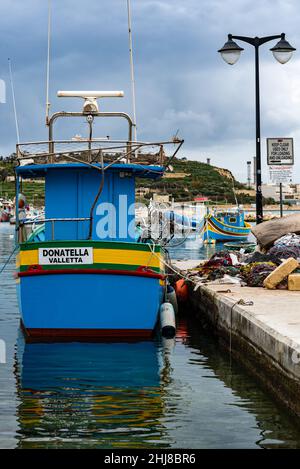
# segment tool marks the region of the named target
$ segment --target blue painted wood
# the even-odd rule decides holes
[[[19,292],[22,305],[22,317],[26,328],[40,328],[117,329],[153,329],[157,320],[159,308],[163,298],[163,289],[159,284],[158,279],[112,275],[84,275],[78,274],[74,275],[63,274],[57,275],[26,277],[22,278]]]
[[[83,170],[88,170],[87,165],[80,163],[71,163],[69,164],[61,164],[60,166],[56,164],[35,165],[31,165],[21,166],[15,168],[17,174],[21,175],[23,179],[30,178],[38,178],[45,177],[46,173],[51,169],[57,168],[59,167],[62,171],[75,168],[73,167]],[[114,164],[111,170],[118,172],[123,171],[130,171],[136,177],[155,179],[160,178],[163,174],[165,169],[161,166],[130,164]],[[95,163],[96,166],[100,167],[100,165]]]
[[[108,169],[105,173],[104,187],[93,212],[94,219],[93,223],[92,240],[109,240],[135,242],[135,230],[130,230],[134,225],[135,178],[130,173],[118,172]],[[45,218],[88,218],[90,214],[90,209],[99,190],[102,176],[100,171],[91,169],[84,171],[76,167],[65,170],[55,167],[46,172],[45,201]],[[89,221],[83,222],[55,222],[54,240],[66,240],[87,239],[89,231]],[[46,223],[46,240],[52,240],[52,228],[51,223]]]

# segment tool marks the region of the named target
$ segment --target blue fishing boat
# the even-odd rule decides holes
[[[225,211],[220,210],[216,210],[212,213],[208,213],[205,218],[204,241],[206,242],[240,241],[247,240],[251,230],[251,225],[244,220],[244,211],[239,208]]]
[[[188,230],[193,231],[203,232],[202,231],[204,227],[205,221],[204,217],[198,218],[194,217],[190,217],[186,215],[182,214],[180,214],[172,210],[168,210],[163,213],[169,222],[173,222],[176,225],[180,227],[184,227]]]
[[[70,96],[84,98],[83,112],[57,112],[48,119],[49,137],[47,141],[17,144],[17,156],[19,164],[16,168],[16,207],[21,196],[21,181],[28,179],[45,180],[45,213],[42,218],[34,220],[34,230],[32,220],[22,219],[16,210],[16,236],[18,247],[16,276],[19,306],[23,329],[28,339],[72,339],[108,337],[150,337],[157,322],[160,305],[164,299],[166,284],[164,268],[164,253],[159,239],[144,239],[137,235],[135,217],[135,181],[137,177],[155,179],[162,177],[166,166],[165,148],[169,143],[176,151],[183,142],[178,139],[159,143],[135,142],[132,137],[133,122],[128,114],[121,112],[99,112],[97,98],[123,96],[122,92],[59,92],[57,96]],[[116,117],[125,119],[128,125],[128,140],[115,140],[94,137],[94,120],[98,118]],[[53,125],[60,118],[79,117],[87,120],[89,134],[87,139],[77,137],[66,140],[54,140]]]

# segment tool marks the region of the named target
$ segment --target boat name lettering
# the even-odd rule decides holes
[[[39,265],[62,264],[93,264],[93,248],[89,247],[74,247],[70,248],[60,247],[54,248],[39,248]]]

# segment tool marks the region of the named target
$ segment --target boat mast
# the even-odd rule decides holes
[[[17,142],[19,145],[20,141],[19,132],[19,128],[17,114],[15,98],[14,87],[12,73],[11,62],[10,58],[8,58],[9,72],[10,81],[12,94],[13,105],[14,111],[15,124],[16,130]]]
[[[127,0],[128,25],[129,39],[129,46],[130,60],[131,82],[132,101],[133,117],[133,131],[134,141],[137,141],[137,136],[136,115],[136,110],[135,89],[134,69],[133,56],[132,36],[131,23],[131,7],[130,0]]]
[[[49,121],[49,112],[50,108],[49,95],[49,90],[50,70],[50,54],[51,34],[51,0],[48,0],[48,34],[47,55],[47,62],[46,83],[46,125],[48,125]]]

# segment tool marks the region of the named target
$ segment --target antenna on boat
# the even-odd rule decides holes
[[[97,100],[97,98],[116,97],[124,97],[124,91],[58,91],[57,94],[58,97],[78,97],[84,99],[83,113],[88,114],[98,113],[99,111]]]
[[[48,0],[48,33],[47,54],[47,62],[46,83],[46,125],[48,125],[49,121],[49,112],[50,108],[49,95],[49,90],[50,70],[50,54],[51,34],[51,0]]]
[[[15,125],[16,129],[17,143],[20,143],[19,128],[17,114],[15,98],[14,87],[12,73],[11,62],[10,58],[8,58],[9,72],[10,81],[12,94],[13,105],[14,111]]]
[[[134,141],[137,141],[137,136],[136,115],[136,110],[135,89],[134,69],[133,56],[132,36],[131,23],[131,9],[130,0],[127,0],[128,25],[129,39],[129,46],[130,60],[131,82],[132,101],[133,117],[133,125]]]

